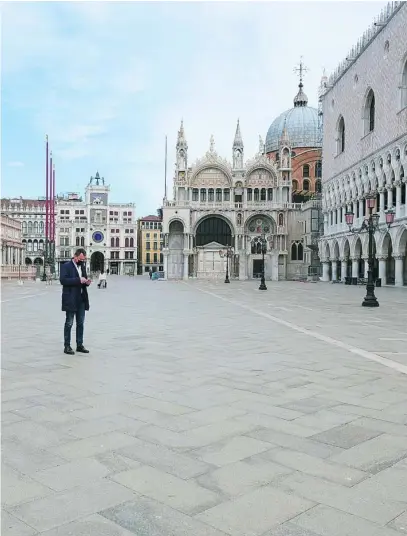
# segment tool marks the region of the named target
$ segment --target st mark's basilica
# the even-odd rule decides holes
[[[294,99],[294,106],[276,118],[269,128],[265,142],[259,137],[258,153],[248,160],[244,161],[244,145],[238,120],[232,147],[232,162],[217,153],[212,135],[207,152],[190,166],[188,159],[187,137],[182,121],[177,140],[173,200],[164,199],[163,209],[164,257],[164,271],[169,279],[186,279],[193,277],[204,279],[219,279],[225,277],[225,249],[230,248],[230,277],[242,280],[259,277],[263,269],[263,257],[259,243],[259,237],[266,241],[264,272],[267,280],[282,280],[306,277],[311,263],[312,253],[304,238],[307,225],[311,225],[311,211],[303,210],[306,205],[317,201],[321,180],[321,139],[317,108],[310,107],[303,89],[301,64],[299,90]]]

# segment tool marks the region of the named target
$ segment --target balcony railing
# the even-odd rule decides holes
[[[176,208],[189,207],[193,209],[200,209],[204,210],[209,209],[214,209],[233,210],[237,209],[248,210],[269,210],[292,209],[300,210],[302,206],[301,203],[266,201],[245,201],[240,203],[229,201],[218,202],[200,201],[165,201],[163,206]]]

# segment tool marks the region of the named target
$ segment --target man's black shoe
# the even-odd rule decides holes
[[[76,351],[82,353],[89,353],[89,350],[88,350],[82,345],[78,346],[77,345]]]
[[[65,354],[74,355],[75,353],[71,347],[71,345],[70,347],[69,345],[64,347],[64,352]]]

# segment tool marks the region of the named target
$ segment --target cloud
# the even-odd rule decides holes
[[[16,168],[20,167],[24,167],[24,163],[20,161],[11,161],[7,163],[8,168],[9,167]]]
[[[134,200],[142,213],[153,212],[163,196],[165,135],[168,135],[168,185],[171,192],[177,130],[183,117],[189,149],[190,164],[208,150],[210,134],[214,134],[216,151],[230,160],[237,118],[240,118],[246,160],[257,151],[259,134],[264,138],[273,119],[291,106],[299,82],[293,70],[302,54],[309,71],[305,79],[305,89],[311,105],[317,106],[317,91],[323,67],[331,72],[363,32],[384,3],[302,2],[37,2],[27,3],[11,2],[3,6],[3,99],[9,121],[3,120],[3,129],[19,128],[15,138],[26,152],[22,157],[33,174],[41,177],[43,161],[32,157],[37,169],[28,164],[28,154],[35,140],[43,140],[48,133],[56,163],[61,189],[70,190],[75,185],[98,170],[112,186],[112,194],[117,201]],[[3,156],[6,160],[13,160],[15,153],[10,146]],[[336,27],[346,27],[346,32],[333,32]],[[22,36],[29,36],[29,46]]]

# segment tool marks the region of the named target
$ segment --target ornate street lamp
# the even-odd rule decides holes
[[[221,258],[226,258],[226,275],[224,283],[230,283],[229,274],[229,259],[231,259],[234,254],[234,250],[231,246],[227,246],[226,250],[219,250],[219,254]]]
[[[373,269],[374,262],[373,243],[374,234],[379,225],[380,214],[376,212],[373,215],[372,211],[375,205],[375,196],[371,195],[366,198],[367,206],[369,210],[368,218],[365,219],[360,229],[356,230],[352,228],[354,217],[354,213],[349,211],[345,213],[345,220],[350,232],[358,234],[365,231],[368,232],[369,237],[368,246],[368,281],[366,287],[366,295],[361,305],[365,307],[378,307],[379,303],[374,292]],[[388,229],[393,224],[395,215],[394,209],[390,209],[385,212],[386,222]]]
[[[262,256],[262,269],[261,282],[258,290],[268,290],[265,281],[265,255],[267,252],[267,242],[269,242],[271,248],[272,246],[272,236],[267,240],[264,233],[263,235],[257,237],[253,239],[252,246],[253,244],[254,249],[257,253],[261,252]]]

